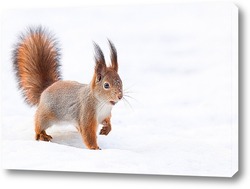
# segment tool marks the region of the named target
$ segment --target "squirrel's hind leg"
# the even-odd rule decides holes
[[[35,117],[35,138],[36,140],[47,141],[51,141],[52,139],[53,138],[44,131],[52,125],[52,122],[55,118],[54,114],[50,112],[45,111],[41,108],[38,108]]]
[[[51,136],[46,134],[45,130],[41,131],[40,133],[36,133],[35,139],[37,140],[46,141],[51,141],[53,138]]]

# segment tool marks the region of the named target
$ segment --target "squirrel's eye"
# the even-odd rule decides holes
[[[109,89],[110,88],[110,84],[108,83],[104,83],[104,87],[105,89]]]

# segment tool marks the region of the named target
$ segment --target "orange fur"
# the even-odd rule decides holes
[[[79,125],[80,127],[80,132],[82,136],[84,142],[87,147],[87,148],[96,150],[100,149],[98,145],[97,144],[97,139],[96,135],[97,127],[97,121],[96,123],[95,119],[90,120],[86,125],[84,125],[83,124]]]
[[[111,116],[107,118],[102,122],[103,126],[99,134],[102,135],[108,135],[111,130],[111,119],[110,121],[111,117]]]
[[[41,28],[35,29],[37,30],[32,29],[25,35],[21,36],[21,41],[17,44],[13,54],[14,66],[20,89],[21,89],[25,98],[26,102],[30,105],[34,105],[38,104],[40,97],[41,93],[49,86],[56,81],[60,80],[59,63],[59,50],[56,46],[55,40],[49,35],[47,35],[45,30]]]
[[[53,112],[47,111],[46,110],[43,106],[41,106],[37,109],[35,117],[35,134],[36,132],[35,139],[38,140],[49,141],[53,138],[51,136],[46,134],[45,130],[50,126],[52,121],[56,120],[56,118]]]

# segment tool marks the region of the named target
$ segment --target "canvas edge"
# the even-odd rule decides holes
[[[235,176],[236,174],[239,170],[239,121],[239,62],[238,51],[239,43],[238,45],[239,39],[239,30],[238,32],[239,26],[239,10],[237,6],[233,3],[231,5],[231,58],[231,62],[232,88],[231,95],[232,99],[231,104],[231,112],[232,116],[231,125],[231,154],[232,152],[231,159],[231,177]]]

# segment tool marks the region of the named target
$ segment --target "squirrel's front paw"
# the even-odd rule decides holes
[[[107,125],[109,126],[103,126],[102,129],[101,129],[99,134],[102,135],[108,135],[108,134],[111,130],[111,126]]]

